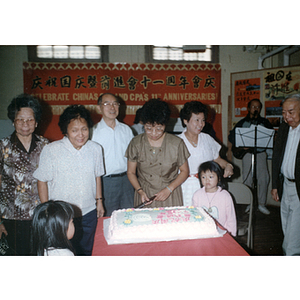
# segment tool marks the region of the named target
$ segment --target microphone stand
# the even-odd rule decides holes
[[[258,121],[257,119],[258,111],[255,111],[254,114],[254,118],[255,118],[252,124],[255,125],[254,145],[254,148],[252,156],[252,179],[253,197],[253,207],[255,212],[258,207],[258,203],[257,186],[257,129]]]
[[[253,232],[252,239],[255,235],[255,233],[254,231],[256,219],[256,215],[255,213],[258,207],[258,203],[257,186],[257,119],[254,123],[255,127],[254,143],[254,147],[252,157],[252,184],[253,204],[253,213],[250,217],[252,221],[252,234]],[[252,243],[254,243],[253,240]]]
[[[255,141],[254,150],[252,156],[252,178],[253,196],[253,202],[254,210],[255,212],[258,207],[258,203],[257,186],[257,126],[255,126]]]

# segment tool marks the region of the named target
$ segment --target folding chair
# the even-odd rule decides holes
[[[243,183],[229,182],[228,185],[228,190],[231,194],[236,204],[243,204],[250,205],[249,216],[248,220],[247,222],[243,222],[238,220],[237,227],[237,235],[244,235],[246,231],[247,233],[247,246],[249,249],[253,249],[253,230],[252,226],[253,206],[253,195],[251,189]]]

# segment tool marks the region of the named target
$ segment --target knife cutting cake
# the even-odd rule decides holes
[[[151,241],[166,241],[173,240],[192,239],[208,237],[215,237],[220,236],[214,221],[202,208],[191,206],[187,207],[179,206],[177,207],[170,207],[135,209],[125,209],[117,210],[112,213],[108,230],[108,239],[114,243],[135,243]]]

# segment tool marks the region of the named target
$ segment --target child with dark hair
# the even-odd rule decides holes
[[[70,241],[74,235],[75,230],[73,222],[74,212],[72,207],[69,203],[62,201],[55,201],[51,200],[37,206],[33,214],[32,231],[32,254],[40,256],[74,256],[72,245]]]
[[[236,216],[232,198],[228,191],[225,190],[225,185],[223,181],[223,170],[216,162],[212,161],[208,161],[201,164],[199,168],[198,175],[201,186],[201,188],[194,193],[193,198],[193,205],[197,207],[201,207],[215,219],[229,232],[234,236],[236,236]]]

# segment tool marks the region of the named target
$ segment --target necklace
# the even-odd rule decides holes
[[[150,138],[146,138],[148,139],[148,142],[150,146],[150,151],[154,154],[159,153],[157,152],[161,151],[162,146],[165,134],[164,132],[162,136],[162,137],[159,138],[159,140],[153,141],[152,142]]]
[[[160,151],[161,151],[161,147],[151,147],[150,150],[153,154],[155,154]]]
[[[198,135],[197,138],[197,142],[192,141],[186,134],[185,135],[187,139],[192,145],[192,146],[196,148],[198,144]]]
[[[214,194],[211,199],[210,201],[209,198],[207,194],[209,193],[206,193],[207,201],[208,199],[209,205],[208,212],[211,213],[212,211],[212,202],[217,193],[218,189],[214,192]]]

